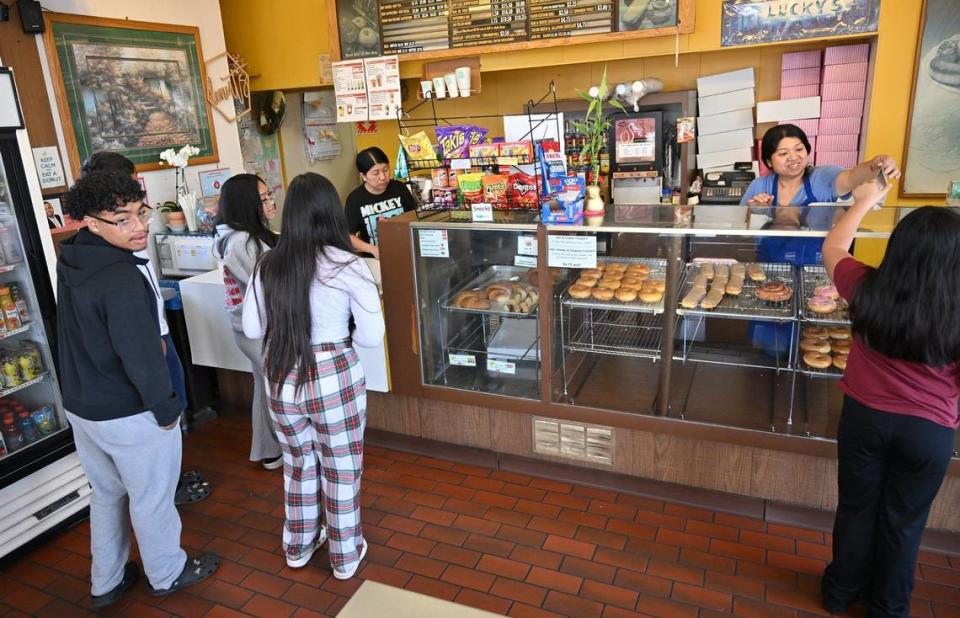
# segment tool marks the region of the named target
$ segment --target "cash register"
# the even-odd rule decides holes
[[[746,164],[747,168],[743,170],[744,164],[738,163],[733,171],[727,171],[709,172],[705,174],[700,195],[700,203],[707,204],[739,204],[749,185],[755,179],[755,175],[751,168],[751,163]]]

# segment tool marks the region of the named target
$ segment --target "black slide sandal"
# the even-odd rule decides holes
[[[91,595],[91,606],[96,609],[104,608],[114,604],[122,598],[125,592],[131,588],[139,578],[139,568],[136,562],[131,561],[126,563],[124,571],[124,575],[120,583],[111,590],[101,595]]]
[[[204,481],[197,481],[185,482],[181,481],[177,486],[174,499],[176,505],[192,504],[206,499],[212,492],[212,488],[208,482]]]
[[[189,470],[182,473],[180,479],[180,483],[197,482],[201,482],[205,480],[201,472],[197,470]]]
[[[220,564],[220,560],[216,553],[207,552],[194,557],[188,558],[183,570],[169,588],[160,590],[155,589],[148,585],[148,590],[153,597],[165,596],[203,581],[215,572]]]

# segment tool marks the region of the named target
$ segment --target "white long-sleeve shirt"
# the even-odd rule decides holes
[[[354,345],[364,347],[375,347],[382,342],[385,329],[378,290],[373,277],[366,263],[352,254],[333,248],[327,248],[328,257],[322,254],[318,259],[316,275],[310,290],[311,342],[315,344],[339,341],[350,337],[349,320],[352,313],[355,324],[352,340]],[[266,306],[259,269],[248,286],[243,305],[242,324],[244,334],[250,339],[261,339],[265,334],[267,325]],[[339,265],[349,262],[345,267]]]

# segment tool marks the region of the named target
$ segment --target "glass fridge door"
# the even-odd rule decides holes
[[[47,334],[40,314],[36,291],[28,263],[24,259],[25,253],[8,182],[8,174],[0,161],[0,461],[15,452],[34,448],[67,427]]]

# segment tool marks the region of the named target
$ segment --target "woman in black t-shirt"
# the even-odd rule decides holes
[[[356,166],[364,183],[349,194],[345,206],[345,213],[353,246],[358,253],[371,255],[379,260],[377,227],[379,220],[396,216],[416,208],[416,203],[410,191],[401,183],[391,178],[390,164],[386,154],[378,147],[372,147],[359,152],[356,158]]]

